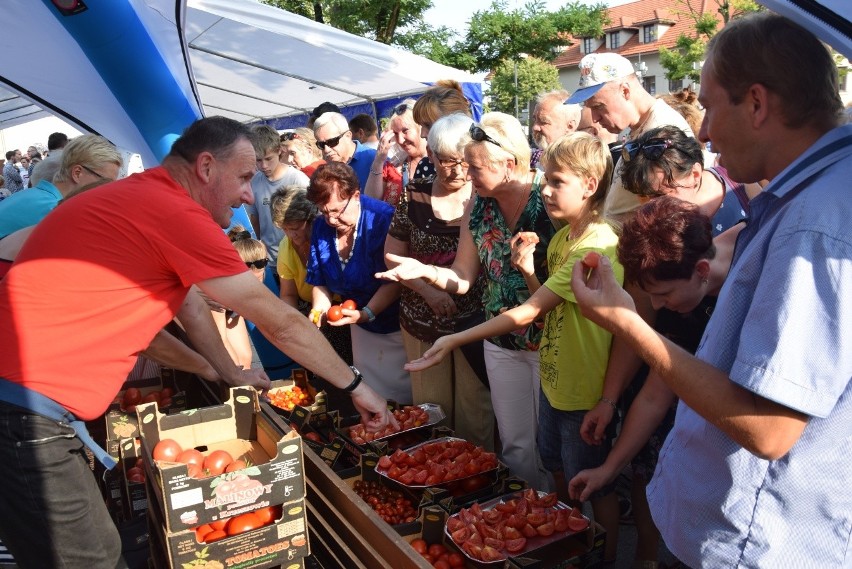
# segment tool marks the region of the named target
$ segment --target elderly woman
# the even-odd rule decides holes
[[[388,203],[393,206],[397,206],[403,190],[413,178],[412,174],[420,160],[426,156],[426,141],[420,137],[420,128],[414,120],[412,110],[415,103],[413,99],[408,99],[394,107],[389,123],[389,129],[382,134],[365,189],[365,194]],[[398,157],[389,157],[389,152],[397,145],[406,155]]]
[[[528,169],[531,151],[523,128],[515,118],[503,113],[485,113],[480,124],[473,124],[469,132],[472,140],[465,148],[464,157],[476,196],[463,221],[457,254],[452,266],[447,268],[400,256],[387,255],[389,263],[399,265],[379,276],[391,280],[406,281],[422,279],[439,289],[463,295],[475,284],[480,272],[484,271],[487,286],[483,297],[486,318],[492,318],[506,309],[519,305],[547,278],[546,249],[555,230],[545,210],[540,193],[544,184],[542,173]],[[549,489],[553,482],[542,467],[536,443],[540,378],[538,348],[542,332],[539,322],[484,342],[485,359],[494,409],[502,446],[502,459],[512,470],[536,488]],[[519,251],[532,241],[524,238],[527,231],[537,234],[534,257],[535,272],[527,280],[512,264],[519,259]],[[515,240],[516,246],[510,246],[511,237],[519,233],[523,237]]]
[[[670,195],[698,205],[702,213],[712,219],[714,235],[718,235],[745,218],[749,208],[749,199],[760,189],[756,185],[752,188],[733,182],[722,167],[704,168],[703,152],[700,143],[675,126],[663,126],[648,131],[633,141],[625,143],[622,150],[621,173],[622,183],[627,190],[644,198],[652,198],[664,195]]]
[[[313,131],[308,128],[300,127],[291,131],[285,132],[280,135],[284,160],[290,165],[300,169],[304,173],[310,177],[319,165],[324,164],[321,152],[317,146],[315,137]]]
[[[472,193],[463,152],[470,139],[469,132],[472,120],[464,114],[452,114],[438,120],[430,131],[428,139],[428,154],[437,166],[435,178],[429,179],[416,179],[407,187],[396,211],[385,244],[385,252],[401,256],[410,256],[422,262],[445,267],[451,266],[458,250],[460,231]],[[494,416],[488,389],[482,346],[480,342],[469,349],[456,349],[440,364],[429,370],[411,372],[412,390],[415,404],[431,402],[440,404],[458,435],[490,450],[494,447]],[[481,273],[468,292],[462,295],[437,290],[422,279],[405,282],[400,304],[402,335],[408,359],[414,360],[422,356],[437,338],[465,329],[483,321],[482,298],[485,283]]]
[[[399,318],[400,284],[384,283],[373,276],[387,268],[383,258],[385,238],[395,209],[382,201],[361,195],[357,176],[352,168],[340,162],[330,162],[319,167],[312,177],[306,197],[318,207],[323,216],[313,222],[306,282],[313,285],[311,318],[320,326],[326,320],[333,326],[349,326],[352,338],[352,350],[354,363],[372,387],[384,397],[402,403],[412,403],[410,378],[403,368],[406,359],[401,337]],[[342,309],[342,318],[334,321],[326,316],[334,295],[356,302],[357,309]]]
[[[716,303],[717,297],[730,267],[736,237],[744,224],[737,225],[713,240],[710,220],[700,207],[671,196],[665,196],[653,200],[639,209],[625,225],[618,247],[618,257],[625,269],[625,279],[638,284],[648,293],[655,308],[659,310],[655,328],[691,353],[696,350]],[[638,536],[636,556],[637,564],[656,561],[659,535],[648,510],[644,489],[652,477],[662,444],[674,423],[676,397],[656,374],[651,373],[630,407],[619,437],[603,465],[597,468],[582,471],[571,480],[569,487],[572,498],[582,500],[600,488],[612,482],[632,460],[635,485],[633,494],[634,514]]]

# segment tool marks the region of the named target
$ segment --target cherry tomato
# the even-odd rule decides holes
[[[447,560],[451,568],[461,568],[465,567],[465,559],[463,555],[459,553],[449,553]]]
[[[426,541],[418,538],[419,539],[414,539],[411,543],[411,545],[418,553],[422,555],[428,552],[428,545]]]
[[[233,461],[232,456],[227,452],[223,450],[215,450],[208,455],[204,460],[202,466],[203,470],[207,472],[211,475],[218,475],[223,473],[229,464],[230,465]]]
[[[449,563],[446,559],[439,559],[435,561],[432,564],[435,569],[451,569],[451,565]]]
[[[343,316],[342,310],[341,306],[337,305],[332,305],[328,310],[326,314],[328,321],[333,322],[340,320]]]
[[[172,462],[176,462],[177,457],[183,452],[179,444],[175,441],[171,439],[163,439],[156,444],[153,450],[153,459]]]
[[[253,512],[239,515],[229,521],[226,527],[227,534],[231,536],[236,535],[262,527],[264,524],[262,519]]]
[[[588,268],[592,269],[598,267],[599,265],[601,254],[595,251],[590,251],[582,258],[582,264]]]
[[[428,553],[436,559],[441,558],[439,557],[447,552],[447,547],[440,543],[435,543],[428,546]]]
[[[348,299],[342,303],[341,307],[345,309],[352,310],[358,309],[357,308],[357,304],[354,300]]]

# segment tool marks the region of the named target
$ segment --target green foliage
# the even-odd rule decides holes
[[[556,68],[542,59],[530,57],[517,60],[517,91],[515,87],[515,69],[514,60],[505,60],[498,65],[491,80],[491,87],[489,92],[491,99],[491,110],[501,111],[514,115],[515,105],[515,97],[517,93],[519,109],[527,108],[529,102],[533,100],[540,93],[561,88]]]

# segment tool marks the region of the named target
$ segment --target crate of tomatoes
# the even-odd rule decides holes
[[[186,396],[184,392],[178,392],[173,386],[164,384],[160,377],[131,382],[125,384],[109,407],[105,415],[107,448],[115,458],[119,458],[117,454],[117,445],[109,443],[116,443],[122,439],[140,436],[135,409],[137,405],[148,403],[156,403],[159,409],[166,413],[178,412],[186,408]]]

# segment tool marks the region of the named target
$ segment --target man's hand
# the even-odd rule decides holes
[[[361,415],[362,422],[368,432],[376,432],[382,430],[388,425],[399,427],[398,422],[389,409],[386,400],[378,395],[370,386],[363,382],[351,394],[353,403],[355,407]]]
[[[248,369],[240,369],[237,376],[226,380],[226,383],[231,386],[250,386],[255,388],[260,391],[264,396],[271,386],[271,382],[265,371],[261,368],[250,368]]]
[[[592,268],[585,259],[575,263],[573,268],[571,286],[583,316],[610,332],[614,332],[619,320],[619,315],[624,309],[635,312],[635,306],[631,297],[617,281],[613,273],[611,264],[608,258],[604,256],[599,256],[598,265]]]
[[[610,404],[600,400],[595,407],[585,414],[580,430],[580,434],[585,443],[592,445],[600,445],[603,441],[606,429],[609,424],[612,420],[614,414],[614,410]]]
[[[570,480],[568,487],[569,496],[573,500],[584,502],[595,492],[611,482],[614,478],[613,474],[608,471],[604,466],[593,469],[583,470]]]

